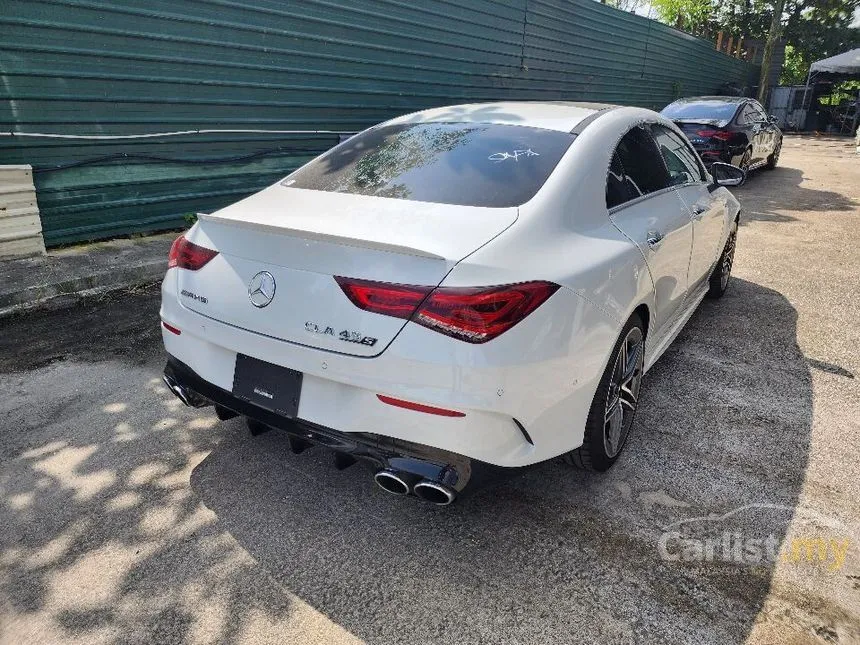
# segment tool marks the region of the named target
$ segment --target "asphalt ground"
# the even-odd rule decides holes
[[[860,159],[846,140],[787,138],[779,169],[757,173],[737,192],[744,209],[732,286],[721,302],[705,301],[673,346],[646,377],[633,434],[621,460],[607,475],[584,474],[555,461],[531,468],[445,509],[383,493],[360,465],[338,472],[320,447],[293,456],[281,432],[251,438],[240,419],[218,423],[211,410],[185,409],[158,379],[165,359],[158,330],[158,288],[151,286],[86,299],[69,308],[23,313],[0,320],[0,642],[5,643],[574,643],[860,643],[860,369]]]

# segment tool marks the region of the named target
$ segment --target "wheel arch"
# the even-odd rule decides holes
[[[643,302],[638,305],[632,312],[630,318],[633,315],[638,315],[644,326],[643,332],[646,339],[648,338],[648,334],[651,322],[650,313],[650,309],[647,304]]]

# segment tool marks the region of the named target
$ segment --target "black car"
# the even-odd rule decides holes
[[[665,107],[660,114],[675,122],[686,135],[707,166],[717,161],[733,164],[748,171],[761,167],[774,168],[778,162],[783,136],[773,117],[769,117],[762,106],[754,99],[743,97],[719,96],[705,96],[679,99]]]

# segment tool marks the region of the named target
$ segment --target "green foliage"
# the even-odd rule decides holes
[[[804,60],[803,53],[793,46],[787,43],[785,53],[785,60],[780,79],[780,83],[784,85],[799,85],[805,83],[808,72],[809,63]]]
[[[860,81],[847,81],[834,86],[830,94],[826,96],[820,97],[819,102],[823,105],[840,105],[843,100],[850,99],[854,99],[857,95],[858,89],[860,89]]]
[[[188,213],[183,215],[183,219],[188,226],[191,226],[197,222],[197,215],[194,213]]]
[[[851,26],[854,14],[860,7],[860,0],[786,0],[782,16],[783,36],[787,44],[785,68],[782,77],[782,83],[802,84],[805,80],[809,65],[813,62],[860,46],[860,28]],[[699,36],[713,39],[718,31],[723,31],[726,37],[764,40],[767,36],[772,18],[774,2],[766,0],[653,0],[653,5],[661,21]]]
[[[693,34],[704,35],[709,31],[708,27],[719,4],[710,0],[653,0],[652,5],[661,21]]]

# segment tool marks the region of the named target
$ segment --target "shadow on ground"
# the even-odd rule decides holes
[[[773,170],[761,170],[752,172],[744,186],[731,190],[742,203],[741,226],[749,221],[786,222],[795,221],[789,212],[820,211],[824,216],[829,211],[851,211],[857,207],[850,197],[834,191],[820,190],[802,186],[803,174],[801,169],[779,166]]]
[[[646,377],[643,404],[626,455],[607,475],[586,475],[554,462],[528,469],[516,478],[444,510],[378,491],[368,472],[357,466],[339,473],[331,465],[331,456],[318,447],[297,457],[289,452],[285,435],[275,432],[250,440],[237,419],[227,424],[224,439],[192,472],[192,488],[219,521],[271,576],[340,625],[367,642],[719,642],[738,642],[748,634],[768,591],[774,564],[766,559],[759,567],[722,562],[674,562],[661,557],[658,547],[664,528],[677,521],[712,514],[721,515],[748,504],[768,503],[784,510],[752,510],[710,532],[735,531],[783,542],[802,486],[811,432],[812,396],[809,368],[795,340],[796,312],[780,293],[737,279],[722,302],[705,302],[676,343]],[[668,558],[678,555],[677,543],[671,543]]]

